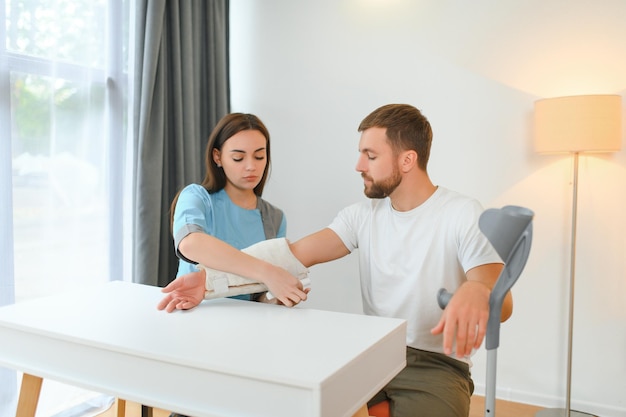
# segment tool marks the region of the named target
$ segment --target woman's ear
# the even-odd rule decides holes
[[[217,166],[220,167],[221,167],[221,154],[219,149],[215,148],[214,147],[212,154],[213,159]]]

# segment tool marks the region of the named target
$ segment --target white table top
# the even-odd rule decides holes
[[[168,314],[155,308],[162,295],[159,288],[116,281],[97,287],[24,302],[0,308],[0,364],[18,369],[24,372],[106,393],[129,400],[194,416],[342,417],[352,415],[405,366],[405,324],[403,320],[271,305],[228,299],[206,300],[193,310]]]

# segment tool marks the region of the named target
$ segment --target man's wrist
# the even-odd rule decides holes
[[[471,283],[474,284],[478,284],[482,286],[487,289],[488,293],[492,291],[492,287],[486,283],[481,281],[475,280],[467,280],[463,285]]]

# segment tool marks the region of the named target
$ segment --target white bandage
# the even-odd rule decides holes
[[[283,268],[303,282],[303,286],[308,286],[309,282],[308,277],[308,269],[293,255],[285,238],[276,238],[259,242],[241,250],[243,252],[272,264]],[[230,273],[220,271],[198,264],[198,269],[204,269],[206,274],[205,291],[205,299],[234,296],[235,295],[250,294],[267,291],[267,287],[259,281],[254,280]],[[271,294],[267,294],[271,299]]]

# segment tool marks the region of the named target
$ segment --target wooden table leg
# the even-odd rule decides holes
[[[369,417],[368,409],[367,404],[365,404],[352,416],[355,417]]]
[[[16,413],[16,417],[34,417],[35,415],[42,385],[43,379],[29,374],[23,373],[19,398]]]
[[[116,398],[115,403],[115,413],[116,417],[125,417],[126,407],[126,400],[118,398]]]

